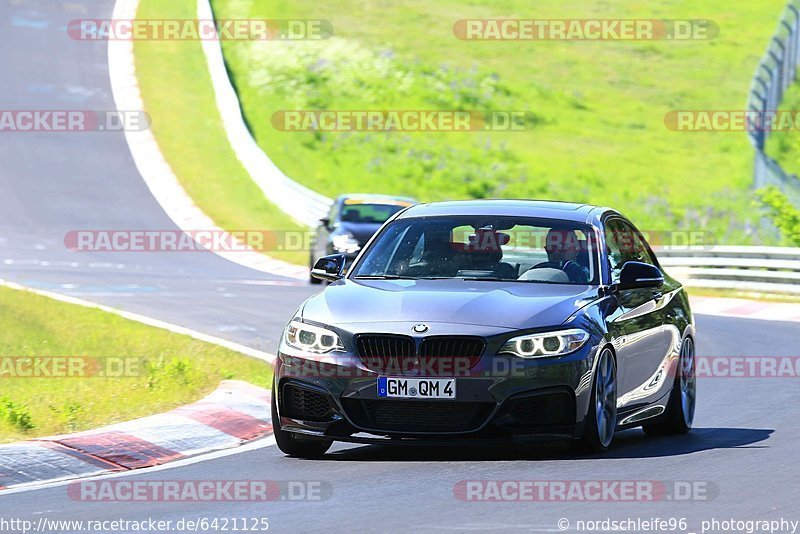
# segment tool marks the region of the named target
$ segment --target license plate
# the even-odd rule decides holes
[[[456,382],[455,378],[434,379],[432,378],[412,378],[378,377],[378,396],[390,398],[412,398],[435,399],[443,399],[454,400],[456,397]]]

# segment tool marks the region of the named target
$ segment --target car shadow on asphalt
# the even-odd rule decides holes
[[[765,448],[768,446],[760,443],[766,440],[774,433],[774,429],[728,428],[695,428],[689,434],[676,436],[647,436],[639,428],[618,433],[611,449],[604,455],[609,458],[639,458],[676,456],[717,449]]]
[[[529,445],[469,446],[438,445],[434,446],[412,445],[372,445],[338,447],[316,461],[413,461],[417,462],[434,461],[510,461],[517,460],[534,461],[547,460],[645,458],[677,456],[710,450],[721,449],[766,448],[761,443],[768,439],[775,430],[768,429],[731,428],[695,428],[688,435],[674,436],[647,436],[639,428],[618,432],[610,449],[604,453],[591,455],[576,451],[569,443],[558,442]]]

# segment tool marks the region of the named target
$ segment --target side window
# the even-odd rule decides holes
[[[605,230],[609,265],[613,283],[618,282],[620,273],[624,264],[631,260],[655,265],[655,260],[642,240],[632,226],[619,219],[612,219],[606,223]]]
[[[620,222],[620,224],[626,234],[630,236],[628,246],[630,247],[632,256],[630,260],[642,262],[654,265],[656,264],[655,259],[650,252],[648,247],[639,234],[632,226],[624,222]]]
[[[604,230],[605,234],[609,270],[611,274],[612,283],[617,283],[619,280],[619,274],[625,261],[622,250],[623,248],[619,242],[619,236],[620,232],[619,225],[619,221],[614,218],[606,222]]]

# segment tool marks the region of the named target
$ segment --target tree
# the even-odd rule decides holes
[[[789,199],[776,187],[770,186],[755,192],[759,202],[767,211],[768,216],[786,239],[794,246],[800,246],[800,210],[793,206]]]

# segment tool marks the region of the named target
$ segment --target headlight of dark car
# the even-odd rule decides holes
[[[570,329],[557,331],[523,335],[508,340],[497,353],[511,354],[523,358],[539,358],[561,356],[574,352],[582,347],[590,337],[588,332],[580,329]]]
[[[337,350],[344,350],[343,345],[338,335],[334,332],[328,329],[311,325],[296,320],[292,320],[286,328],[284,332],[284,341],[288,346],[299,350],[318,354],[322,354]]]
[[[332,243],[333,247],[337,252],[344,253],[353,253],[358,252],[361,248],[360,244],[351,233],[344,233],[343,234],[339,234],[332,237]]]

